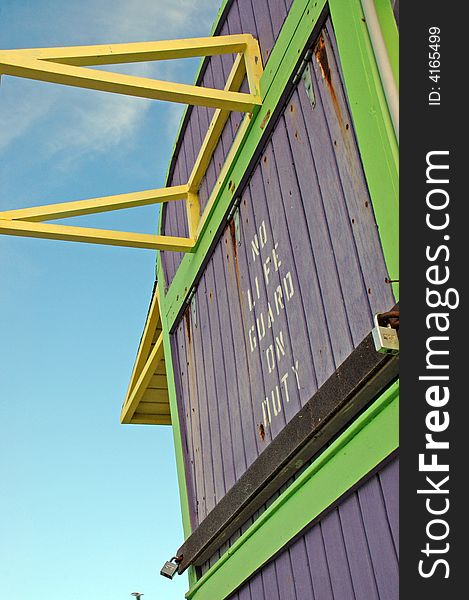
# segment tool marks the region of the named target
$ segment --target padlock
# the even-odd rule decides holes
[[[178,570],[178,566],[177,557],[172,557],[169,561],[165,562],[165,563],[160,572],[161,575],[170,579],[173,579],[174,575],[176,574]]]
[[[378,352],[386,354],[394,355],[399,353],[399,339],[397,330],[392,327],[388,322],[387,326],[383,319],[383,313],[376,313],[374,319],[375,326],[372,332],[375,347]]]

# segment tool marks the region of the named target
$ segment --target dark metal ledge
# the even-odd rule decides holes
[[[310,460],[316,455],[392,382],[398,377],[399,358],[378,353],[375,349],[371,334],[369,334],[276,437],[207,516],[179,549],[177,555],[183,557],[178,570],[180,574],[191,565],[201,565],[246,522],[260,507]]]

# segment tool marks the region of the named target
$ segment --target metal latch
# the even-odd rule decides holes
[[[309,62],[306,67],[302,75],[302,79],[304,84],[306,93],[313,110],[316,105],[316,99],[314,89],[312,72],[313,68],[312,64]]]
[[[166,562],[161,569],[160,574],[165,577],[172,579],[178,570],[179,564],[182,560],[182,557],[173,556],[170,560]]]
[[[374,324],[375,326],[372,332],[375,347],[378,352],[386,354],[394,355],[399,353],[399,338],[398,334],[399,324],[399,311],[391,311],[386,313],[376,313],[374,317]]]

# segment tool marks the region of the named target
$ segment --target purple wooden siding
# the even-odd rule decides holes
[[[238,0],[231,3],[225,19],[219,25],[217,35],[251,33],[258,39],[265,65],[293,0]],[[186,184],[214,111],[203,107],[193,107],[190,111],[190,117],[174,165],[173,173],[167,185],[176,185],[180,183]],[[243,117],[241,113],[232,113],[227,123],[199,191],[199,200],[203,211]],[[232,56],[217,57],[208,59],[200,84],[209,87],[223,88],[234,60]],[[166,235],[187,236],[187,221],[183,202],[175,202],[165,205],[162,230]],[[170,284],[183,257],[182,253],[162,252],[162,260],[166,287]],[[242,87],[242,91],[248,91],[246,81]]]
[[[171,338],[179,369],[178,398],[183,414],[188,480],[193,482],[192,522],[200,523],[270,442],[371,330],[373,313],[391,308],[394,302],[387,275],[375,221],[364,177],[334,50],[333,33],[329,22],[318,37],[311,65],[316,101],[313,109],[301,82],[295,90],[241,196],[238,226],[233,219],[226,228],[206,266],[193,299]]]
[[[272,561],[266,565],[234,594],[230,596],[230,600],[398,600],[398,460],[394,459],[378,473],[368,480],[355,492],[349,496]]]

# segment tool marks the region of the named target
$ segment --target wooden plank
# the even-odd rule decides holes
[[[234,363],[232,367],[236,369],[242,429],[247,467],[258,457],[257,445],[258,435],[253,408],[252,395],[249,376],[248,350],[246,336],[246,314],[242,304],[242,291],[240,286],[239,269],[238,246],[234,229],[231,223],[229,228],[225,230],[222,240],[222,245],[224,261],[224,267],[227,289],[227,296],[234,347]]]
[[[339,513],[343,537],[346,548],[348,562],[355,592],[356,598],[364,598],[371,600],[379,600],[379,596],[372,563],[365,533],[363,527],[363,522],[357,495],[355,492],[339,506]]]
[[[236,370],[236,360],[232,326],[232,317],[227,299],[229,293],[224,271],[224,244],[219,244],[214,253],[213,258],[214,274],[216,285],[220,325],[223,338],[223,349],[226,371],[226,382],[228,393],[228,400],[233,450],[234,470],[236,481],[245,471],[247,466],[241,416],[240,395],[238,388],[238,374]]]
[[[256,25],[256,36],[260,46],[263,63],[266,64],[271,53],[275,41],[275,37],[273,32],[271,20],[269,16],[269,6],[270,0],[252,0],[252,8]]]
[[[227,140],[225,132],[230,128],[230,124],[226,123],[218,144],[214,152],[214,163],[217,180],[221,172],[232,141],[232,137]],[[217,86],[218,85],[223,86],[225,82],[225,78],[223,68],[223,63],[220,56],[216,56],[211,59],[210,64],[213,85]]]
[[[171,425],[170,415],[150,415],[142,414],[137,412],[132,416],[131,424],[154,425]]]
[[[193,455],[195,478],[197,523],[200,523],[206,513],[205,504],[205,486],[202,441],[202,433],[200,424],[201,416],[197,379],[197,374],[196,355],[194,349],[194,330],[190,307],[188,307],[184,314],[184,335],[186,346],[186,362],[188,374],[187,385],[187,401],[190,412],[191,428],[193,444]]]
[[[186,477],[186,481],[191,529],[195,530],[198,524],[197,515],[197,502],[195,482],[194,449],[191,422],[191,410],[188,395],[189,391],[187,365],[186,351],[184,331],[184,321],[179,324],[176,331],[170,336],[173,361],[173,370],[175,378],[176,399],[177,403],[180,422],[181,440]]]
[[[273,277],[270,284],[266,282],[263,272],[262,261],[267,260],[267,256],[257,255],[257,251],[252,249],[252,242],[258,249],[254,239],[255,234],[259,240],[260,230],[269,243],[269,248],[274,246],[273,235],[267,203],[267,195],[261,169],[255,168],[249,186],[251,200],[250,233],[251,237],[246,239],[251,286],[250,291],[254,304],[251,317],[255,322],[255,328],[253,333],[256,337],[256,344],[259,348],[263,361],[262,370],[265,395],[262,401],[265,401],[262,420],[265,430],[269,430],[272,440],[282,430],[286,423],[286,417],[280,401],[280,389],[277,387],[281,377],[278,362],[274,360],[275,364],[268,367],[265,354],[268,347],[275,347],[274,329],[268,327],[269,304],[272,302],[271,310],[274,315],[277,332],[284,331],[284,340],[291,352],[290,340],[286,337],[288,329],[284,312],[281,308],[279,300],[277,312],[272,290],[278,285],[278,274],[273,273]]]
[[[323,210],[318,202],[315,207],[311,201],[312,197],[318,199],[320,192],[317,186],[311,189],[310,185],[317,182],[314,173],[314,163],[309,147],[302,142],[306,137],[306,129],[298,98],[299,93],[295,92],[286,107],[284,118],[287,141],[283,136],[281,120],[278,125],[282,141],[291,153],[291,160],[295,176],[281,163],[282,179],[286,178],[285,187],[291,197],[291,203],[289,210],[295,217],[297,235],[293,237],[295,260],[300,277],[299,281],[305,313],[309,315],[314,315],[314,319],[307,319],[307,327],[312,344],[312,357],[317,385],[322,385],[335,368],[335,363],[329,322],[334,323],[332,309],[328,301],[339,288],[338,282],[334,278],[334,269],[328,277],[322,265],[322,260],[327,260],[325,268],[334,266],[332,253],[327,235],[327,229],[320,232],[321,227],[326,227]],[[333,329],[332,333],[340,333],[340,327],[338,331]]]
[[[142,399],[140,404],[148,402],[151,403],[157,402],[157,403],[166,405],[169,410],[169,398],[167,389],[159,389],[147,388],[143,395]]]
[[[283,552],[275,559],[275,563],[277,578],[278,589],[280,598],[288,598],[292,600],[303,600],[297,596],[295,587],[290,554],[289,548]]]
[[[321,99],[326,109],[326,116],[331,137],[337,142],[333,147],[348,209],[349,218],[363,275],[364,285],[369,300],[371,313],[384,312],[394,305],[394,299],[391,286],[385,282],[387,273],[371,201],[365,180],[355,136],[354,129],[348,107],[340,73],[340,67],[329,36],[334,36],[329,18],[324,36],[324,50],[327,54],[331,80],[334,84],[335,96],[330,93],[331,89],[327,86],[321,86]]]
[[[275,561],[272,561],[265,566],[262,570],[262,579],[264,592],[264,596],[263,598],[271,600],[283,600],[279,594],[279,589],[277,575],[276,570]]]
[[[220,377],[217,378],[215,369],[220,366],[219,359],[222,354],[222,346],[217,346],[215,342],[220,342],[217,305],[212,265],[208,265],[203,279],[203,283],[205,292],[201,299],[200,327],[206,356],[205,366],[208,395],[209,417],[213,455],[213,466],[216,504],[226,495],[227,486],[225,480],[225,456],[228,460],[229,478],[231,486],[234,481],[231,444],[232,444],[229,421],[227,417],[227,403],[226,386],[222,385],[221,394],[218,393],[217,382],[220,387]],[[225,365],[223,365],[221,374],[225,375]],[[215,355],[219,355],[218,360]]]
[[[379,480],[384,499],[388,521],[390,526],[397,558],[399,558],[399,471],[399,461],[396,459],[379,472]]]
[[[310,566],[306,550],[306,546],[304,538],[302,537],[290,547],[290,552],[292,567],[293,578],[296,592],[296,596],[298,600],[315,600],[312,583],[311,571],[314,566]]]
[[[214,388],[216,401],[211,409],[217,414],[219,430],[220,446],[223,468],[222,466],[225,488],[225,493],[234,485],[236,478],[234,467],[232,427],[230,413],[229,392],[227,388],[227,369],[231,368],[226,363],[223,340],[224,328],[220,320],[218,300],[221,296],[220,283],[215,276],[215,269],[214,262],[210,261],[206,268],[205,278],[208,294],[208,302],[207,313],[210,325],[210,338],[214,377]]]
[[[242,33],[242,28],[239,11],[239,6],[237,2],[235,2],[230,13],[230,17],[227,23],[227,29],[229,34]],[[233,111],[230,114],[230,120],[234,138],[239,128],[244,117],[245,116],[241,113]],[[247,77],[245,77],[238,91],[244,91],[249,90],[249,88]]]
[[[159,375],[165,375],[166,377],[166,370],[165,363],[164,359],[162,359],[156,368],[154,374]]]
[[[207,173],[207,195],[201,199],[201,210],[203,211],[207,204],[214,186],[216,182],[224,160],[225,152],[222,143],[221,136],[213,154]],[[213,88],[214,84],[212,61],[210,58],[204,77],[204,82]],[[213,116],[212,109],[207,109],[207,128]]]
[[[398,600],[398,587],[395,582],[399,579],[398,562],[387,518],[383,499],[378,480],[374,477],[365,483],[358,491],[358,498],[367,540],[380,600]]]
[[[306,333],[307,327],[304,309],[299,292],[298,274],[295,262],[296,258],[292,247],[291,234],[293,238],[298,238],[297,232],[294,231],[295,223],[291,223],[292,231],[289,227],[290,207],[284,205],[281,188],[288,185],[288,181],[280,180],[272,138],[265,150],[260,162],[263,178],[273,243],[275,252],[278,256],[279,266],[276,272],[274,256],[268,258],[273,285],[282,291],[283,303],[285,307],[272,329],[276,338],[283,332],[285,344],[285,357],[276,356],[279,370],[279,378],[287,376],[283,392],[283,405],[287,422],[296,414],[301,405],[299,387],[301,387],[303,401],[306,402],[317,389],[315,374],[312,365],[310,345]],[[278,161],[284,163],[292,159],[288,154],[288,147],[282,147],[277,142]],[[288,274],[290,283],[285,283]],[[292,299],[288,300],[288,291]],[[289,175],[283,170],[282,175]],[[277,136],[277,128],[273,135]],[[297,377],[293,370],[295,366]]]
[[[225,149],[229,149],[231,147],[234,137],[234,133],[231,116],[231,113],[221,135]],[[225,83],[232,68],[233,56],[224,55],[219,57],[221,66],[222,80]],[[233,17],[234,9],[230,11],[229,17],[224,23],[221,31],[221,35],[229,35],[229,23]],[[225,87],[223,83],[222,87]],[[226,161],[226,154],[225,159]]]
[[[316,128],[312,127],[309,120],[309,131],[300,105],[298,92],[294,92],[290,102],[290,112],[297,112],[298,116],[295,129],[287,127],[288,134],[302,199],[306,220],[310,234],[311,245],[315,257],[317,271],[330,338],[336,367],[348,356],[352,348],[352,342],[348,320],[344,305],[343,293],[335,259],[329,227],[326,217],[323,196],[325,192],[320,185],[316,168],[317,149],[315,143]],[[288,124],[289,111],[286,114]]]
[[[255,279],[256,269],[253,265],[253,259],[250,247],[251,241],[258,232],[255,225],[251,192],[248,185],[242,196],[239,208],[239,244],[236,240],[235,222],[231,224],[230,233],[233,241],[233,235],[237,246],[237,267],[236,274],[239,282],[238,287],[241,291],[240,302],[243,325],[243,334],[245,339],[249,339],[248,329],[254,326],[255,320],[254,313],[251,312],[248,294],[252,294],[256,287]],[[265,421],[262,408],[262,403],[265,399],[266,393],[262,363],[260,343],[253,350],[246,341],[246,350],[248,358],[248,368],[253,417],[256,430],[257,453],[261,453],[272,439],[271,429]],[[263,281],[259,284],[263,287]]]
[[[136,413],[139,414],[160,416],[165,415],[170,415],[169,404],[162,402],[146,401],[142,401],[138,406]]]
[[[333,371],[333,363],[321,299],[318,290],[318,282],[313,280],[311,269],[314,261],[296,174],[294,167],[294,159],[291,152],[284,119],[281,118],[272,137],[272,160],[269,177],[272,181],[272,187],[277,190],[277,200],[283,209],[283,223],[278,211],[273,211],[279,220],[279,229],[283,224],[287,227],[284,233],[286,243],[283,269],[282,273],[291,272],[297,285],[297,296],[287,314],[294,358],[299,361],[301,371],[299,375],[300,390],[298,395],[302,406]],[[319,371],[323,371],[320,383],[316,374],[316,363],[320,363]],[[316,305],[310,301],[316,300]],[[316,316],[311,319],[310,315]]]
[[[163,232],[166,234],[169,232],[178,232],[179,230],[176,219],[177,205],[171,203],[165,206],[165,219]],[[168,289],[173,279],[176,269],[175,265],[176,257],[176,253],[167,252],[162,255],[163,263],[165,270],[165,287]],[[176,177],[173,181],[181,181],[179,174],[179,168],[176,164]]]
[[[286,5],[284,0],[269,0],[268,4],[269,6],[269,14],[271,22],[273,35],[276,41],[285,20],[287,13]]]
[[[347,208],[347,195],[351,192],[343,187],[334,149],[343,141],[332,136],[328,126],[328,112],[332,108],[323,98],[335,98],[338,93],[335,89],[336,79],[333,86],[327,77],[322,77],[322,69],[329,74],[327,60],[316,45],[316,54],[312,63],[315,76],[314,85],[316,92],[316,108],[312,110],[304,88],[300,87],[300,97],[306,122],[309,117],[314,127],[315,138],[310,140],[314,155],[318,156],[317,165],[320,184],[327,191],[325,207],[337,268],[339,276],[350,329],[354,346],[364,338],[372,323],[367,292],[365,288],[362,271],[352,230],[352,224]],[[350,121],[343,124],[343,128],[350,130]],[[322,33],[318,42],[321,47],[324,34]],[[349,160],[356,159],[351,153]],[[320,64],[319,60],[325,62]]]
[[[165,376],[163,375],[156,375],[155,373],[151,379],[149,385],[148,384],[148,389],[167,389],[167,380]]]
[[[321,521],[321,527],[330,577],[334,596],[336,598],[355,598],[353,586],[344,543],[338,511],[334,510],[325,516]]]
[[[180,179],[184,181],[188,181],[188,176],[189,168],[187,164],[188,160],[187,155],[187,151],[189,143],[189,140],[185,140],[181,148],[180,158],[178,162],[178,171]],[[178,231],[188,231],[186,208],[182,203],[177,203],[175,206],[175,226]],[[176,272],[182,260],[182,253],[176,253],[174,257],[174,267]]]
[[[333,594],[322,535],[320,525],[314,527],[305,534],[306,549],[311,570],[312,581],[315,598],[319,598],[322,600],[334,600]]]
[[[262,576],[259,572],[249,581],[249,586],[251,594],[252,600],[256,600],[266,598],[265,593],[263,585]]]
[[[199,519],[203,519],[212,509],[215,505],[215,497],[213,463],[213,458],[208,401],[205,374],[205,358],[204,353],[199,350],[204,347],[200,328],[201,306],[200,298],[203,294],[203,290],[199,283],[197,291],[193,298],[189,309],[191,314],[192,334],[192,346],[194,350],[194,364],[198,397],[198,404],[201,440],[201,470],[203,474],[204,482],[204,502],[199,505]],[[195,309],[195,315],[191,312]]]

